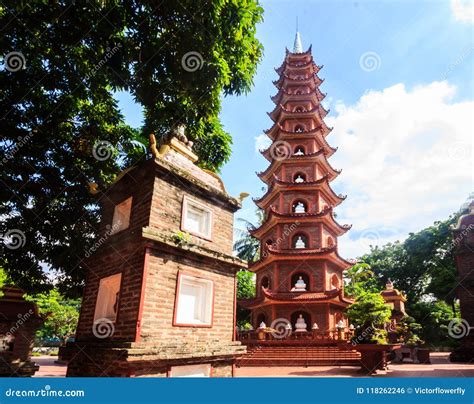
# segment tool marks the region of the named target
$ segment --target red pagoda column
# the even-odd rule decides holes
[[[241,305],[251,310],[253,327],[258,328],[262,322],[273,328],[290,323],[295,334],[314,329],[334,335],[338,324],[348,326],[343,311],[352,301],[344,296],[342,272],[352,265],[338,255],[338,237],[344,234],[351,226],[337,224],[332,210],[346,198],[332,191],[330,184],[340,173],[329,164],[328,159],[336,150],[329,145],[326,139],[331,130],[325,125],[324,118],[328,113],[321,104],[325,96],[319,88],[323,81],[318,76],[321,67],[315,64],[310,49],[303,53],[298,33],[293,52],[287,50],[283,64],[276,71],[280,77],[274,83],[278,91],[272,99],[276,106],[269,115],[274,124],[266,133],[272,141],[271,147],[261,152],[271,165],[257,176],[268,186],[265,195],[254,201],[265,213],[265,219],[261,226],[250,233],[260,241],[260,259],[249,268],[256,273],[257,295],[255,299],[239,301]]]

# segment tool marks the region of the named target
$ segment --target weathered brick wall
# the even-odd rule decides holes
[[[152,250],[147,268],[145,298],[142,320],[141,335],[143,342],[158,339],[169,341],[176,339],[183,342],[192,342],[202,339],[218,339],[222,341],[231,341],[233,337],[234,311],[234,273],[222,263],[211,263],[204,260],[191,260],[190,258],[162,253],[156,250]],[[214,319],[212,328],[173,326],[173,318],[175,307],[175,294],[177,283],[178,270],[190,275],[209,279],[214,282]]]
[[[132,237],[136,238],[141,236],[141,229],[149,224],[153,187],[154,169],[153,162],[149,161],[140,166],[125,173],[123,177],[109,188],[104,195],[100,195],[101,213],[101,223],[99,231],[101,238],[105,236],[108,243],[112,243],[122,240],[126,240]],[[107,236],[112,223],[115,206],[131,196],[133,197],[131,211],[129,228],[118,233]]]
[[[111,340],[134,341],[136,332],[144,259],[144,241],[130,241],[124,240],[111,246],[107,245],[89,260],[87,276],[77,333],[77,340],[90,339],[97,339],[94,335],[94,315],[100,279],[118,273],[122,273],[121,288],[117,319],[114,325],[114,331]]]
[[[151,208],[150,226],[162,232],[170,235],[174,234],[181,229],[182,211],[184,195],[186,195],[200,203],[211,209],[213,216],[211,241],[198,237],[192,235],[192,242],[214,250],[220,251],[228,254],[232,254],[233,231],[233,213],[224,207],[224,205],[210,200],[203,194],[196,192],[191,188],[180,178],[169,173],[166,177],[162,175],[155,178],[153,200]]]

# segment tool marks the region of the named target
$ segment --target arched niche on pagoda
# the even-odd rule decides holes
[[[289,289],[287,289],[291,291],[295,286],[295,285],[300,278],[303,280],[306,285],[306,291],[311,291],[312,283],[312,275],[304,271],[298,270],[297,270],[291,274],[289,278],[290,282]]]
[[[299,171],[293,174],[293,176],[292,181],[296,183],[302,183],[307,181],[307,177],[305,173],[300,171]]]
[[[335,239],[330,235],[329,235],[325,237],[325,245],[328,247],[333,247],[335,244]]]
[[[273,244],[273,239],[271,238],[267,238],[263,244],[264,250],[266,251],[268,247],[272,246]]]
[[[341,286],[341,282],[337,274],[332,274],[331,279],[331,286],[335,289],[340,289]]]
[[[304,106],[298,105],[294,107],[293,111],[296,112],[306,112],[306,108]]]
[[[311,328],[312,320],[311,316],[308,312],[300,310],[299,310],[292,313],[290,319],[293,330],[296,330],[295,325],[300,315],[302,315],[303,318],[306,324],[306,331],[309,331]]]
[[[260,280],[260,286],[259,291],[262,287],[269,290],[271,290],[272,289],[271,284],[271,277],[267,275],[263,275]]]
[[[304,249],[309,248],[309,241],[310,241],[309,237],[306,233],[300,232],[293,236],[291,244],[291,248],[300,249]]]
[[[308,202],[303,199],[296,199],[292,204],[291,209],[292,213],[307,213],[308,211]]]
[[[293,129],[294,132],[297,133],[301,133],[305,132],[305,126],[302,124],[295,124],[294,128]]]
[[[306,154],[306,150],[304,146],[302,145],[298,145],[294,148],[294,152],[293,154],[297,156],[301,156]]]
[[[255,328],[258,328],[262,322],[266,324],[268,327],[267,321],[267,317],[265,313],[259,313],[258,315],[257,313],[256,319]]]

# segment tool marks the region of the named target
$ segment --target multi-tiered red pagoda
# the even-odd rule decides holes
[[[343,313],[345,308],[352,302],[344,296],[343,273],[352,264],[338,255],[338,237],[347,232],[350,227],[336,222],[333,209],[346,198],[332,191],[330,183],[341,173],[329,164],[328,159],[336,150],[329,145],[326,139],[331,130],[323,121],[328,112],[320,105],[325,96],[319,88],[323,81],[317,76],[321,66],[315,65],[310,49],[303,53],[299,32],[297,32],[293,52],[287,50],[284,62],[276,71],[280,77],[274,84],[279,91],[272,99],[277,106],[269,115],[275,124],[266,132],[273,144],[261,153],[270,163],[269,168],[257,175],[268,186],[266,194],[254,203],[265,212],[265,219],[259,228],[250,233],[260,241],[260,259],[249,268],[256,273],[257,297],[239,302],[242,306],[251,310],[253,327],[257,329],[264,323],[268,328],[285,318],[295,333],[318,330],[328,332],[348,325]]]

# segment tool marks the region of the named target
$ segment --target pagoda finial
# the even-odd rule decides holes
[[[293,51],[293,53],[303,53],[303,49],[302,45],[301,36],[298,30],[296,32],[294,44]]]

